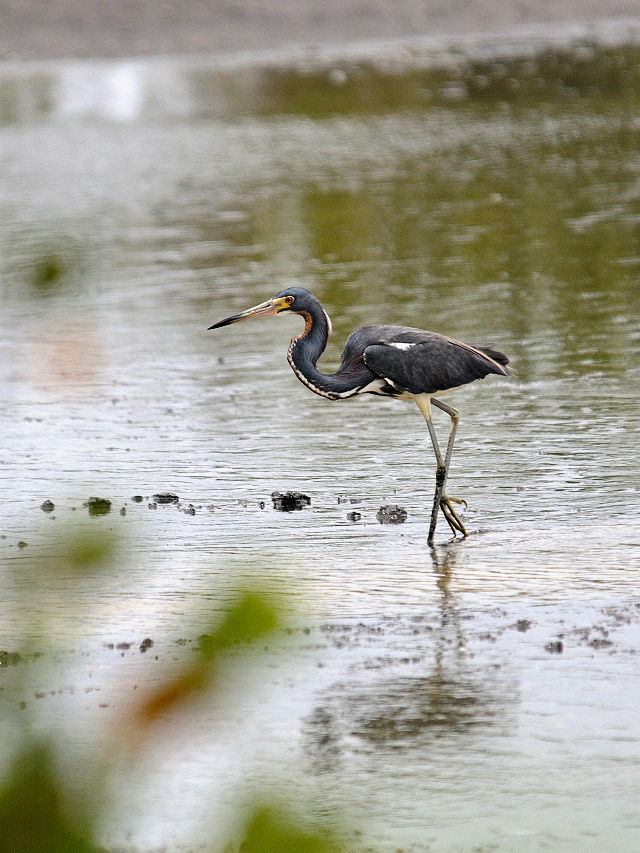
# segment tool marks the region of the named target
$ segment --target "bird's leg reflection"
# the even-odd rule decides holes
[[[454,596],[450,588],[452,573],[455,563],[455,554],[449,549],[438,549],[434,547],[430,551],[437,585],[442,595],[440,608],[441,612],[441,628],[436,646],[436,673],[442,674],[443,659],[446,649],[451,645],[447,641],[447,636],[451,626],[455,634],[456,641],[455,646],[459,655],[466,655],[466,648],[460,622],[460,617]]]
[[[467,537],[466,529],[451,503],[460,503],[467,504],[463,500],[449,497],[445,490],[446,481],[459,417],[457,410],[435,399],[431,399],[422,395],[416,397],[416,401],[424,416],[428,427],[437,463],[436,476],[436,485],[429,529],[428,544],[432,543],[437,523],[438,511],[441,510],[455,537],[458,532]],[[431,416],[431,402],[439,408],[450,415],[452,423],[447,446],[446,454],[443,460],[439,444]]]

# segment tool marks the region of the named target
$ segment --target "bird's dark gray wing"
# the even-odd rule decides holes
[[[366,366],[377,375],[390,381],[394,387],[416,394],[421,393],[433,394],[464,385],[493,373],[507,376],[508,371],[495,356],[499,355],[506,364],[506,356],[494,350],[486,353],[479,349],[432,332],[402,327],[376,327],[378,340],[371,340],[361,353]]]

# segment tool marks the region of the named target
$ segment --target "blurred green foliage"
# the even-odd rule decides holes
[[[86,529],[77,529],[68,537],[65,558],[59,565],[67,568],[74,574],[86,574],[102,569],[108,569],[111,562],[116,556],[118,548],[118,543],[114,537],[103,531],[90,531]]]
[[[198,638],[197,654],[194,661],[186,665],[174,676],[166,680],[159,688],[152,691],[134,711],[133,719],[136,726],[147,726],[176,707],[192,700],[212,685],[217,672],[216,664],[221,655],[235,648],[242,649],[259,638],[263,638],[281,626],[281,616],[267,594],[251,590],[238,593],[234,605],[227,610],[221,622],[214,624],[211,630]]]
[[[49,745],[35,741],[28,740],[10,768],[5,781],[0,784],[0,853],[99,853],[100,849],[94,842],[90,819],[85,803],[78,803],[77,795],[73,800],[69,797],[55,764],[54,751]]]
[[[280,626],[281,618],[274,605],[270,602],[268,594],[247,590],[238,597],[233,608],[227,611],[222,621],[217,627],[213,634],[205,634],[199,638],[200,649],[206,658],[211,659],[221,652],[242,644],[250,643],[276,630]]]
[[[111,813],[106,791],[135,754],[137,760],[157,722],[169,718],[187,731],[190,723],[189,713],[195,700],[204,702],[224,686],[218,664],[229,655],[264,654],[264,646],[255,644],[283,628],[284,622],[276,594],[256,587],[237,590],[229,606],[213,620],[177,669],[168,669],[163,677],[153,676],[153,687],[140,686],[128,708],[124,708],[116,731],[101,756],[75,756],[72,763],[64,759],[64,744],[51,737],[48,741],[30,715],[29,703],[12,701],[6,721],[5,740],[13,744],[13,759],[0,782],[0,853],[107,853],[98,840],[117,815]],[[78,585],[98,571],[106,572],[115,567],[119,555],[118,540],[109,532],[87,526],[69,529],[56,557],[29,557],[29,585],[24,586],[25,614],[33,603],[34,589],[48,598],[48,581],[55,576],[66,581],[70,601],[76,597],[67,584]],[[335,853],[345,849],[331,829],[310,828],[281,807],[268,804],[255,804],[235,844],[216,836],[210,849],[254,853]],[[23,621],[25,650],[1,653],[0,664],[3,678],[13,677],[14,697],[30,694],[28,669],[36,657],[29,650],[30,621],[28,617]],[[40,642],[39,667],[47,664],[46,639]],[[43,607],[38,606],[37,628],[41,631],[47,627]],[[203,803],[203,833],[206,826],[206,807]],[[62,767],[73,767],[73,776],[63,772]],[[44,669],[39,669],[38,683],[42,683]],[[58,613],[61,606],[57,600],[53,612]],[[74,727],[72,715],[66,725]]]
[[[53,227],[50,232],[42,233],[39,229],[35,232],[26,232],[13,235],[13,239],[6,247],[5,253],[0,263],[0,269],[7,284],[13,283],[25,295],[38,299],[47,299],[67,292],[81,283],[88,268],[87,261],[87,246],[79,243],[77,237],[57,232]]]
[[[315,831],[306,829],[285,812],[273,807],[266,806],[257,808],[250,818],[245,829],[244,839],[240,846],[240,853],[340,853],[346,849],[333,832],[326,830]]]
[[[62,256],[54,253],[49,253],[36,259],[32,271],[31,282],[35,290],[44,292],[52,290],[64,277],[68,273],[67,263]]]

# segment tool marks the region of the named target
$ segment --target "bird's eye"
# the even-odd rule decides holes
[[[289,305],[291,305],[294,301],[294,297],[292,296],[286,296],[285,298],[285,302]]]

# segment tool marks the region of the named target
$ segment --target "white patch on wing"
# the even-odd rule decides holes
[[[388,345],[404,351],[408,350],[416,345],[416,343],[391,341],[387,343]]]

